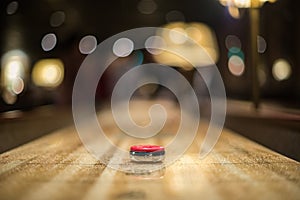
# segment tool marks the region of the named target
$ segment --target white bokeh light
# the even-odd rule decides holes
[[[187,35],[184,29],[179,27],[178,28],[174,28],[169,32],[169,36],[172,42],[176,44],[181,44],[185,43],[188,38],[187,39]]]
[[[96,49],[97,45],[97,40],[95,36],[91,35],[88,35],[84,37],[80,40],[79,47],[79,51],[83,54],[89,54],[91,53]]]
[[[62,11],[57,11],[53,13],[52,14],[50,18],[50,25],[53,27],[58,27],[62,25],[64,23],[65,19],[65,13]]]
[[[257,36],[257,48],[259,49],[257,49],[259,53],[264,53],[265,52],[267,48],[267,44],[265,40],[262,36]]]
[[[116,56],[121,57],[125,57],[131,54],[134,48],[134,44],[133,41],[127,38],[121,38],[116,41],[115,42],[113,46],[113,52]]]
[[[7,5],[6,12],[8,15],[12,15],[16,13],[17,10],[19,5],[17,1],[13,1],[11,2]]]
[[[151,14],[155,12],[157,8],[157,4],[152,0],[142,0],[138,3],[137,8],[138,9],[140,13],[145,14]]]
[[[53,49],[56,45],[57,41],[57,38],[55,34],[53,33],[49,33],[47,34],[43,37],[41,42],[41,46],[44,51],[49,51]]]
[[[12,83],[12,92],[17,95],[18,94],[20,94],[24,89],[24,85],[25,87],[24,80],[20,77],[18,77],[14,79]]]
[[[229,70],[233,75],[237,76],[241,76],[243,73],[245,69],[245,65],[243,59],[238,56],[234,55],[230,57],[228,61],[228,66]]]
[[[166,47],[166,44],[163,38],[159,36],[150,36],[145,42],[145,47],[148,52],[154,55],[158,55],[158,54],[162,53],[163,50],[162,49]]]
[[[291,66],[287,60],[283,59],[279,59],[274,62],[272,70],[273,77],[278,81],[282,81],[288,79],[290,77],[292,70],[291,71]]]

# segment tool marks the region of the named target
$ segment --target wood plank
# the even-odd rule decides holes
[[[227,129],[224,130],[214,150],[204,159],[199,159],[199,147],[208,122],[202,121],[199,128],[199,135],[185,154],[173,164],[155,172],[149,173],[120,172],[106,167],[88,153],[82,145],[74,127],[62,129],[0,155],[0,199],[123,199],[235,199],[300,199],[300,163],[274,152]],[[106,110],[102,110],[99,115],[102,124],[111,136],[120,147],[126,149],[129,145],[138,141],[123,134],[118,137],[114,136],[120,132],[112,121],[111,114]],[[162,133],[153,138],[151,142],[165,144],[174,137],[174,124],[179,118],[178,110],[175,104],[165,103],[167,108],[170,108],[170,119]],[[143,109],[147,109],[152,102],[136,102],[135,119],[145,124],[146,118],[141,116]]]

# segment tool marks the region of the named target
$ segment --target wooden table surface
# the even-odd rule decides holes
[[[207,126],[207,122],[200,122],[199,135],[184,155],[173,164],[162,169],[151,173],[128,173],[114,170],[102,164],[87,152],[80,140],[74,127],[68,127],[57,131],[0,155],[0,199],[31,199],[114,199],[118,200],[125,199],[249,199],[300,199],[300,163],[272,151],[229,130],[224,129],[218,143],[210,154],[203,159],[199,159],[199,145],[202,140],[203,133]],[[177,127],[175,121],[179,119],[178,108],[174,103],[165,103],[168,111],[169,117],[165,127],[162,132],[153,138],[151,142],[162,144],[174,136],[174,132]],[[109,111],[105,109],[99,112],[99,121],[107,132],[109,137],[113,137],[120,132],[113,122]],[[151,102],[138,102],[133,107],[133,118],[142,124],[147,122],[147,118],[141,115]],[[117,139],[121,147],[127,149],[135,140],[121,134]]]

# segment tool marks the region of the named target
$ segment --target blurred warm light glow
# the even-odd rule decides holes
[[[114,43],[113,48],[113,52],[116,56],[121,57],[126,57],[131,54],[134,48],[134,44],[133,41],[127,38],[121,38],[119,39]]]
[[[57,38],[55,34],[53,33],[49,33],[47,34],[43,37],[41,42],[41,46],[44,51],[49,51],[53,49],[56,45],[57,41]]]
[[[228,61],[228,66],[229,70],[233,75],[237,76],[241,76],[243,73],[245,69],[245,65],[243,59],[238,56],[234,55],[230,57]]]
[[[251,7],[251,0],[234,0],[234,4],[236,7],[243,8],[247,8]]]
[[[190,26],[192,27],[187,27],[185,31],[186,31],[186,34],[194,40],[199,43],[201,43],[203,39],[206,39],[204,38],[203,37],[201,32],[197,27],[193,26]]]
[[[9,79],[13,79],[18,77],[22,72],[23,74],[23,70],[24,70],[22,66],[22,62],[18,59],[17,60],[13,60],[8,63],[7,66],[5,73],[6,73],[6,77]]]
[[[278,81],[280,81],[285,80],[289,78],[292,72],[291,67],[291,66],[287,60],[283,59],[277,59],[274,63],[272,69],[272,73],[274,78]]]
[[[199,67],[204,66],[215,64],[218,59],[218,48],[215,35],[213,31],[206,25],[202,23],[194,23],[175,22],[167,24],[163,28],[169,29],[166,31],[158,32],[157,36],[161,37],[163,42],[165,46],[166,51],[162,51],[157,55],[153,55],[156,62],[171,66],[180,67],[189,70],[193,68],[193,66],[181,57],[171,52],[173,48],[182,55],[189,55],[189,58],[194,65]],[[199,50],[199,46],[202,47],[202,52],[196,51]]]
[[[91,35],[88,35],[84,37],[80,40],[79,47],[79,51],[83,54],[91,54],[94,50],[95,52],[95,50],[97,46],[97,40],[95,36]]]
[[[19,50],[11,50],[4,54],[1,60],[1,66],[2,70],[1,79],[1,86],[3,90],[2,95],[3,98],[5,102],[9,104],[13,104],[16,100],[17,99],[16,95],[22,93],[25,87],[25,82],[28,69],[29,61],[28,57],[23,51]]]
[[[240,13],[239,8],[232,6],[228,6],[228,12],[230,15],[232,17],[236,19],[239,19],[240,17]]]
[[[35,85],[48,88],[54,88],[60,85],[63,80],[64,76],[64,66],[62,61],[58,59],[44,59],[39,61],[34,65],[32,73],[32,79]]]
[[[13,50],[4,54],[1,61],[2,69],[1,85],[4,87],[9,88],[14,80],[20,78],[25,79],[26,73],[28,69],[28,65],[29,63],[27,55],[23,52],[19,50]]]
[[[184,29],[180,27],[176,28],[178,27],[174,28],[169,32],[169,36],[172,42],[176,44],[183,44],[187,39],[187,35]]]
[[[6,90],[2,92],[2,98],[6,104],[10,104],[10,105],[14,104],[17,100],[17,95],[16,95],[13,93],[9,91]]]
[[[225,6],[233,6],[239,8],[251,8],[249,7],[256,8],[260,7],[266,2],[268,2],[273,3],[277,1],[275,0],[219,0],[222,5]]]
[[[259,67],[258,70],[258,75],[259,85],[262,86],[265,84],[267,80],[267,76],[265,70],[261,67]]]
[[[65,19],[65,13],[62,11],[57,11],[53,13],[52,12],[50,19],[50,25],[53,27],[58,27],[62,25],[64,23]]]
[[[145,14],[151,14],[155,12],[157,8],[157,4],[152,0],[142,0],[138,3],[137,8],[138,9],[140,13]]]

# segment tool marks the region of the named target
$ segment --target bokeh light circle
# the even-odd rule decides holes
[[[13,93],[17,95],[18,94],[20,94],[24,89],[24,85],[25,87],[24,80],[20,77],[18,77],[14,79],[12,83],[12,89]]]
[[[41,46],[44,51],[49,51],[53,49],[56,45],[57,41],[57,38],[55,34],[53,33],[49,33],[47,34],[43,37],[41,42]]]
[[[230,57],[228,61],[228,66],[229,70],[233,75],[237,76],[241,76],[243,73],[245,69],[245,65],[243,59],[238,56],[234,55]]]
[[[19,6],[18,2],[17,1],[13,1],[11,2],[7,5],[6,12],[8,15],[12,15],[16,13]]]
[[[162,50],[157,48],[154,48],[152,47],[159,46],[162,48],[165,48],[166,46],[166,44],[163,38],[159,36],[150,36],[145,42],[145,47],[148,52],[154,55],[158,55],[158,54],[162,53]]]
[[[117,40],[116,40],[114,44],[112,50],[113,48],[113,52],[116,56],[121,57],[125,57],[131,54],[134,48],[134,44],[133,41],[127,38],[121,38]]]
[[[174,28],[169,31],[169,36],[172,42],[176,44],[182,44],[186,42],[187,41],[187,37],[188,37],[184,29],[179,27],[178,28]]]
[[[281,81],[285,80],[289,78],[292,72],[291,66],[287,60],[280,58],[282,59],[277,59],[274,63],[272,68],[272,72],[273,76],[277,81]]]
[[[137,8],[138,9],[140,13],[145,14],[151,14],[155,12],[157,8],[157,4],[152,0],[142,0],[138,3]]]
[[[97,45],[97,40],[95,36],[91,35],[88,35],[84,37],[80,40],[79,45],[79,51],[83,54],[89,54],[91,53],[96,49]]]
[[[66,19],[65,13],[62,11],[57,11],[53,13],[52,13],[50,17],[50,25],[53,27],[57,27],[61,26],[65,21],[65,17]]]
[[[225,44],[227,49],[229,50],[233,47],[240,49],[241,49],[242,44],[241,43],[240,39],[237,36],[233,35],[228,35],[227,37],[226,35]]]
[[[257,48],[259,49],[257,49],[259,53],[263,53],[265,52],[267,48],[267,44],[265,39],[261,36],[257,36]]]

